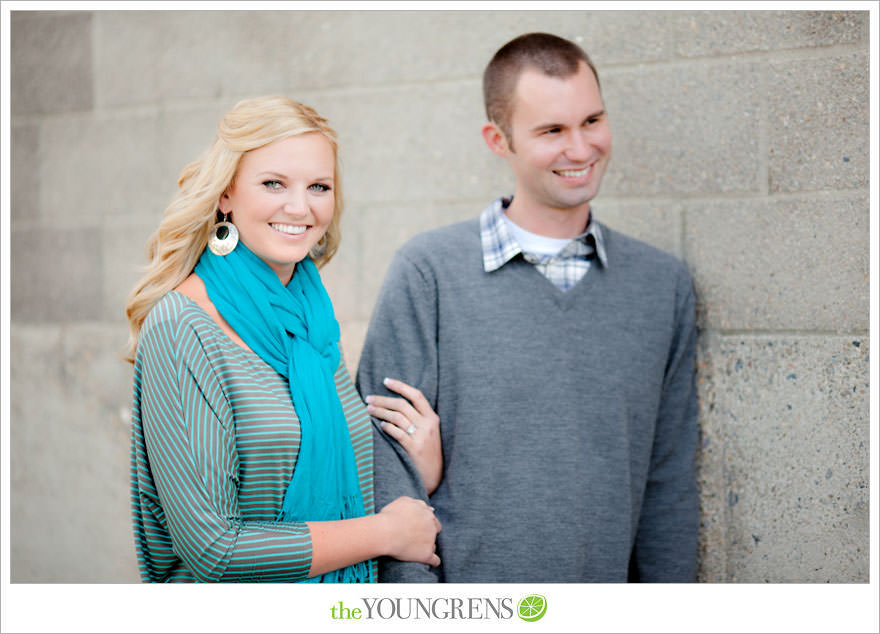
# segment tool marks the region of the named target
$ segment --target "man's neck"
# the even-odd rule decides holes
[[[540,205],[532,205],[527,207],[515,196],[505,212],[509,219],[524,230],[539,235],[552,238],[573,238],[585,232],[589,219],[590,209],[589,202],[578,208],[562,209],[555,209]]]

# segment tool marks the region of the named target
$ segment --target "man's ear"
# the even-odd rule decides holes
[[[506,158],[510,153],[506,137],[502,130],[493,122],[488,122],[483,125],[481,131],[482,135],[487,145],[492,152],[501,157]]]

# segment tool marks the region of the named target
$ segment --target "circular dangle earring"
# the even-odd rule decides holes
[[[219,256],[224,256],[233,251],[239,242],[239,233],[234,224],[228,221],[229,213],[223,214],[223,220],[217,223],[213,228],[207,246],[212,253]],[[221,213],[218,209],[218,214]]]

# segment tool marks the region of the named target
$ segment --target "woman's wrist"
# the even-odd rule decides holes
[[[306,522],[309,529],[312,542],[312,564],[309,576],[314,576],[391,553],[394,535],[392,523],[386,515],[374,514],[351,519],[330,521]]]
[[[388,514],[383,513],[380,509],[376,514],[369,517],[371,523],[370,528],[370,534],[374,540],[374,549],[377,553],[376,556],[391,556],[394,551],[393,545],[395,536]]]

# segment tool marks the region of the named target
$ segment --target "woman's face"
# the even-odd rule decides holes
[[[335,202],[335,158],[332,146],[322,134],[315,132],[286,138],[245,153],[241,160],[233,183],[219,201],[220,210],[231,215],[231,220],[238,229],[241,241],[276,272],[283,284],[288,283],[292,276],[296,263],[304,259],[326,231],[333,217]]]

